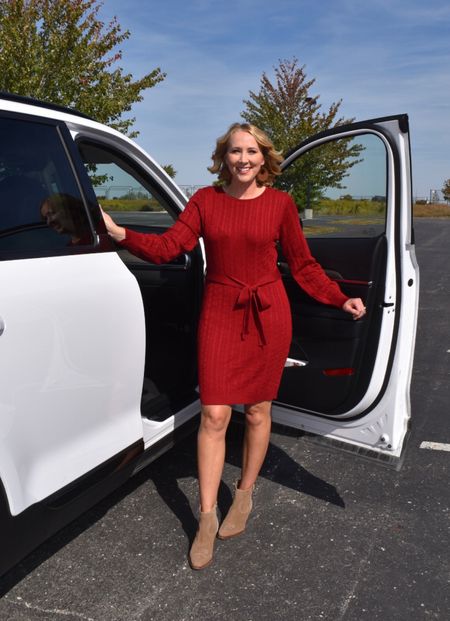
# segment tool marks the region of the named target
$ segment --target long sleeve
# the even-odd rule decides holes
[[[176,222],[165,232],[161,235],[149,233],[140,233],[126,228],[126,238],[118,244],[125,248],[135,255],[145,260],[159,264],[169,262],[175,258],[183,252],[192,250],[196,245],[200,236],[202,235],[202,224],[199,204],[194,195],[188,203],[185,209],[180,215]]]
[[[293,201],[289,198],[289,202],[286,206],[280,228],[279,240],[285,257],[290,268],[292,276],[305,292],[315,299],[323,303],[335,306],[340,308],[349,298],[343,294],[338,285],[327,276],[321,266],[312,256],[300,225],[297,209]]]

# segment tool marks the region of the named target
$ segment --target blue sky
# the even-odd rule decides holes
[[[157,67],[168,74],[165,80],[145,93],[144,101],[134,107],[135,127],[140,133],[137,142],[162,164],[171,163],[177,171],[176,181],[182,185],[210,184],[214,178],[206,169],[217,137],[234,121],[239,119],[250,90],[257,91],[262,73],[272,76],[279,59],[298,58],[309,79],[316,78],[310,94],[319,96],[324,111],[333,102],[343,99],[339,115],[360,120],[405,112],[409,114],[412,146],[414,196],[426,197],[432,189],[441,189],[445,179],[450,178],[450,2],[446,0],[334,0],[218,0],[104,0],[99,16],[107,22],[114,14],[123,28],[132,32],[123,46],[122,68],[137,78]]]

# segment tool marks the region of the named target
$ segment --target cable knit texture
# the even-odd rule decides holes
[[[184,251],[192,251],[201,236],[204,240],[207,260],[207,275],[198,334],[198,355],[200,398],[203,404],[238,404],[273,400],[276,396],[292,336],[291,318],[289,302],[277,268],[277,253],[276,242],[279,241],[293,277],[308,294],[323,303],[341,307],[347,299],[336,283],[330,280],[312,256],[302,232],[296,206],[288,194],[268,187],[259,197],[252,199],[237,199],[228,195],[221,188],[209,187],[196,192],[175,224],[163,235],[138,233],[127,229],[126,239],[120,243],[136,256],[157,263],[168,262]]]

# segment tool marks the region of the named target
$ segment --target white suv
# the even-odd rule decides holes
[[[98,203],[115,212],[115,220],[142,231],[163,232],[183,209],[187,198],[164,172],[138,145],[119,133],[73,111],[6,94],[0,95],[0,419],[0,574],[4,572],[42,541],[171,446],[176,436],[194,428],[199,410],[196,370],[196,330],[202,295],[204,264],[202,245],[167,265],[152,265],[116,248],[106,234]],[[406,114],[339,127],[313,137],[295,149],[285,163],[294,194],[298,158],[326,161],[321,155],[338,140],[359,145],[359,157],[348,170],[344,194],[356,197],[354,213],[343,213],[342,188],[323,190],[303,226],[314,255],[349,295],[364,298],[369,313],[363,321],[354,322],[342,311],[315,303],[296,286],[281,255],[279,265],[292,304],[294,339],[273,413],[274,421],[319,435],[338,445],[399,465],[410,419],[409,393],[418,301],[418,275],[412,233],[408,123]]]

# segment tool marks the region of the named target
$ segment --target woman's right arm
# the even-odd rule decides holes
[[[202,225],[199,205],[193,197],[175,223],[163,234],[140,233],[117,225],[110,216],[102,211],[108,233],[114,241],[135,255],[145,260],[160,264],[169,262],[182,253],[194,249],[202,232]]]

